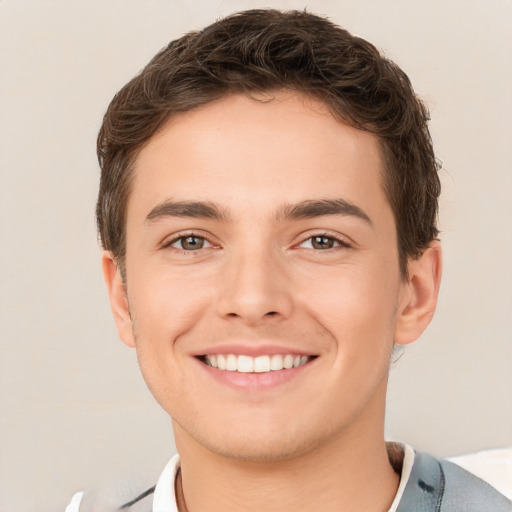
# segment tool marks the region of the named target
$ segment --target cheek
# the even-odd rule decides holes
[[[201,283],[196,280],[187,279],[184,275],[178,276],[174,274],[157,273],[153,275],[147,275],[133,284],[129,289],[130,309],[134,324],[134,330],[138,345],[149,345],[153,351],[173,350],[180,337],[194,326],[199,320],[208,306],[210,298],[205,288],[200,286]]]
[[[169,404],[174,404],[179,398],[177,390],[190,388],[190,379],[187,375],[187,367],[183,364],[188,356],[186,351],[189,347],[186,342],[188,333],[198,324],[210,302],[197,283],[180,277],[160,275],[147,277],[129,284],[129,299],[136,344],[137,356],[141,372],[150,390],[162,407],[167,410]]]
[[[395,311],[398,294],[398,277],[394,276],[394,272],[388,273],[385,268],[379,269],[368,266],[353,266],[334,270],[320,280],[312,280],[303,287],[304,303],[308,304],[322,316],[326,322],[342,320],[347,321],[347,327],[351,325],[359,328],[372,327],[379,331],[378,322],[387,318]]]
[[[303,296],[302,304],[312,317],[329,332],[336,345],[337,364],[345,367],[345,371],[364,365],[369,365],[380,359],[386,365],[393,342],[394,327],[396,316],[396,306],[399,277],[385,273],[385,269],[369,266],[363,268],[350,268],[338,269],[322,281],[329,286],[314,285],[312,282]]]

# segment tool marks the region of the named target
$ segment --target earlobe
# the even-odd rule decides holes
[[[102,258],[102,266],[104,278],[108,293],[112,312],[120,339],[128,346],[135,347],[135,341],[133,331],[133,327],[124,285],[116,262],[112,254],[108,251],[104,251]]]
[[[430,324],[436,308],[442,272],[442,253],[441,244],[434,240],[418,259],[411,259],[408,266],[409,274],[407,280],[403,284],[400,298],[395,331],[395,344],[404,345],[415,341]]]

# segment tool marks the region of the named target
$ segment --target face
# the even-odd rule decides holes
[[[376,137],[336,121],[322,104],[306,97],[284,93],[275,93],[270,101],[258,101],[242,96],[230,96],[172,119],[138,155],[128,208],[126,262],[128,313],[118,312],[117,323],[124,342],[135,345],[146,384],[174,421],[177,443],[195,443],[218,454],[236,458],[266,460],[294,457],[349,434],[374,435],[382,426],[385,391],[391,348],[400,328],[397,315],[410,299],[410,284],[400,277],[394,216],[383,190],[381,160]]]

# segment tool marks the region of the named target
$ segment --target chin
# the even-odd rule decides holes
[[[306,455],[317,449],[335,435],[332,431],[319,432],[304,425],[296,425],[292,429],[289,421],[286,429],[283,425],[265,425],[261,422],[257,431],[240,425],[233,425],[229,431],[224,423],[222,431],[211,429],[199,432],[195,429],[186,429],[185,436],[192,439],[203,448],[216,455],[233,460],[251,462],[274,462],[292,460]],[[178,432],[175,426],[175,432],[177,444],[184,430],[182,426],[178,426]]]
[[[217,455],[233,460],[251,462],[273,462],[291,460],[299,457],[314,449],[314,443],[311,447],[304,443],[298,444],[296,439],[289,440],[285,443],[278,440],[271,440],[262,438],[258,439],[251,435],[251,438],[246,440],[238,440],[220,444],[221,443],[206,442],[204,446],[209,450]]]

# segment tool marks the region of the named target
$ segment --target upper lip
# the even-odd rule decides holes
[[[305,356],[312,356],[316,354],[308,350],[305,350],[295,347],[255,342],[246,343],[222,344],[208,347],[201,351],[197,351],[194,355],[198,357],[206,355],[226,354],[245,355],[253,357],[263,356],[261,355],[289,354]]]

